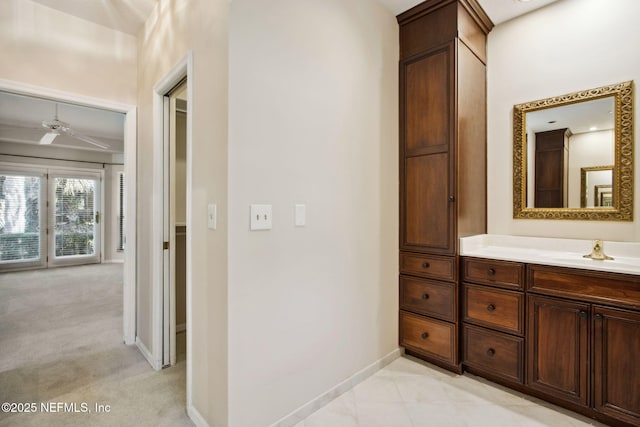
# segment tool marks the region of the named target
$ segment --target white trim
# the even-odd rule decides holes
[[[208,423],[206,421],[202,415],[198,412],[196,408],[191,405],[187,405],[187,414],[197,427],[209,427]]]
[[[125,193],[125,248],[124,252],[125,258],[125,266],[123,274],[124,285],[123,292],[123,324],[125,345],[135,343],[136,333],[137,307],[137,266],[136,262],[137,244],[137,112],[134,107],[127,112],[125,122],[125,151],[124,155]]]
[[[123,264],[126,262],[122,259],[105,259],[103,262],[103,264]]]
[[[163,154],[164,140],[163,136],[164,116],[164,96],[186,76],[187,80],[187,95],[190,102],[193,98],[192,84],[193,62],[193,51],[188,51],[186,55],[175,65],[168,72],[153,88],[153,157],[154,161],[153,180],[153,206],[154,212],[163,212],[163,176]],[[163,251],[162,247],[163,237],[163,220],[162,215],[155,215],[153,219],[152,255],[151,262],[153,283],[152,298],[152,321],[153,353],[155,357],[161,359],[163,351],[162,347],[163,327]],[[191,261],[189,256],[186,261],[187,341],[186,405],[189,409],[192,405],[192,341],[190,324],[191,320]],[[187,103],[187,175],[186,204],[187,224],[191,224],[191,190],[192,186],[191,173],[191,152],[192,102]],[[189,249],[191,232],[187,226],[186,244]]]
[[[325,392],[308,402],[271,425],[271,427],[287,427],[294,426],[319,409],[323,407],[331,401],[348,391],[387,365],[402,356],[402,348],[397,348],[389,353],[351,376]]]
[[[125,217],[127,221],[126,232],[128,249],[125,254],[125,267],[123,277],[123,328],[124,342],[129,345],[135,343],[136,329],[136,212],[136,204],[137,132],[137,121],[136,106],[112,101],[53,89],[10,80],[0,79],[0,90],[26,95],[68,102],[81,105],[99,108],[126,114],[125,121],[124,143],[125,151],[125,173],[128,178],[130,190],[127,195],[127,211]]]
[[[135,344],[139,350],[154,370],[159,371],[162,367],[160,361],[155,361],[151,353],[145,345],[140,339],[139,337],[136,337]]]

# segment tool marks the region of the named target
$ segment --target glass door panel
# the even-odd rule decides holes
[[[50,224],[53,230],[53,237],[50,241],[51,263],[56,264],[71,264],[95,262],[100,262],[100,213],[99,209],[100,197],[100,182],[99,177],[80,176],[58,176],[52,175],[50,186],[52,204]]]
[[[46,186],[44,174],[35,173],[0,170],[0,270],[7,270],[40,266],[45,264],[46,256],[46,248],[44,244],[46,235],[46,213],[42,211],[46,206]]]

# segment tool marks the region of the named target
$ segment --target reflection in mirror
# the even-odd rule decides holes
[[[632,221],[633,199],[633,81],[616,84],[522,104],[514,105],[514,200],[514,218],[549,219],[591,219]]]
[[[613,196],[612,192],[613,174],[613,166],[601,166],[599,167],[587,167],[581,168],[581,188],[580,192],[581,196],[580,207],[584,208],[613,207]]]
[[[564,106],[534,111],[526,113],[527,156],[529,160],[527,207],[548,208],[573,208],[588,207],[581,204],[581,169],[614,162],[614,96],[586,101]]]

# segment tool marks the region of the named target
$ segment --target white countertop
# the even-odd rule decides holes
[[[614,258],[614,260],[594,260],[582,256],[591,253],[592,247],[592,240],[547,238],[483,234],[460,239],[460,256],[467,256],[540,264],[628,274],[640,275],[640,243],[604,241],[603,248],[606,255]]]

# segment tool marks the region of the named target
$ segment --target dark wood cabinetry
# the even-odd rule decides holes
[[[607,422],[623,425],[640,425],[640,365],[637,360],[640,355],[640,277],[620,274],[535,265],[529,265],[527,273],[527,282],[529,313],[527,332],[528,348],[528,385],[548,396],[584,406],[586,413]]]
[[[463,321],[461,346],[463,368],[477,374],[615,426],[640,426],[640,300],[640,276],[476,258],[462,257],[460,274],[462,281],[461,314]]]
[[[589,305],[576,302],[533,295],[528,295],[528,326],[527,330],[528,386],[557,398],[587,406],[589,402],[589,319]]]
[[[557,208],[568,207],[568,174],[569,144],[568,139],[571,133],[567,128],[535,133],[535,207],[540,208]]]
[[[593,312],[594,344],[593,360],[594,386],[594,400],[593,405],[595,410],[635,425],[640,425],[640,312],[633,312],[598,306],[594,306]]]
[[[524,265],[519,263],[469,258],[462,258],[462,285],[463,350],[462,362],[465,368],[503,382],[523,384],[524,380],[524,337],[525,314],[524,299]]]
[[[459,372],[458,339],[458,316],[442,316],[452,302],[458,304],[457,268],[458,237],[486,232],[486,35],[493,25],[475,0],[428,0],[398,16],[400,35],[400,257],[401,291],[400,344],[415,355]],[[416,341],[412,332],[417,326],[439,328],[439,336],[447,332],[450,345],[440,345],[426,349],[429,338]],[[437,295],[442,301],[420,301],[408,296],[427,288],[449,291]],[[420,282],[409,275],[434,280]],[[443,308],[435,309],[441,302]]]

